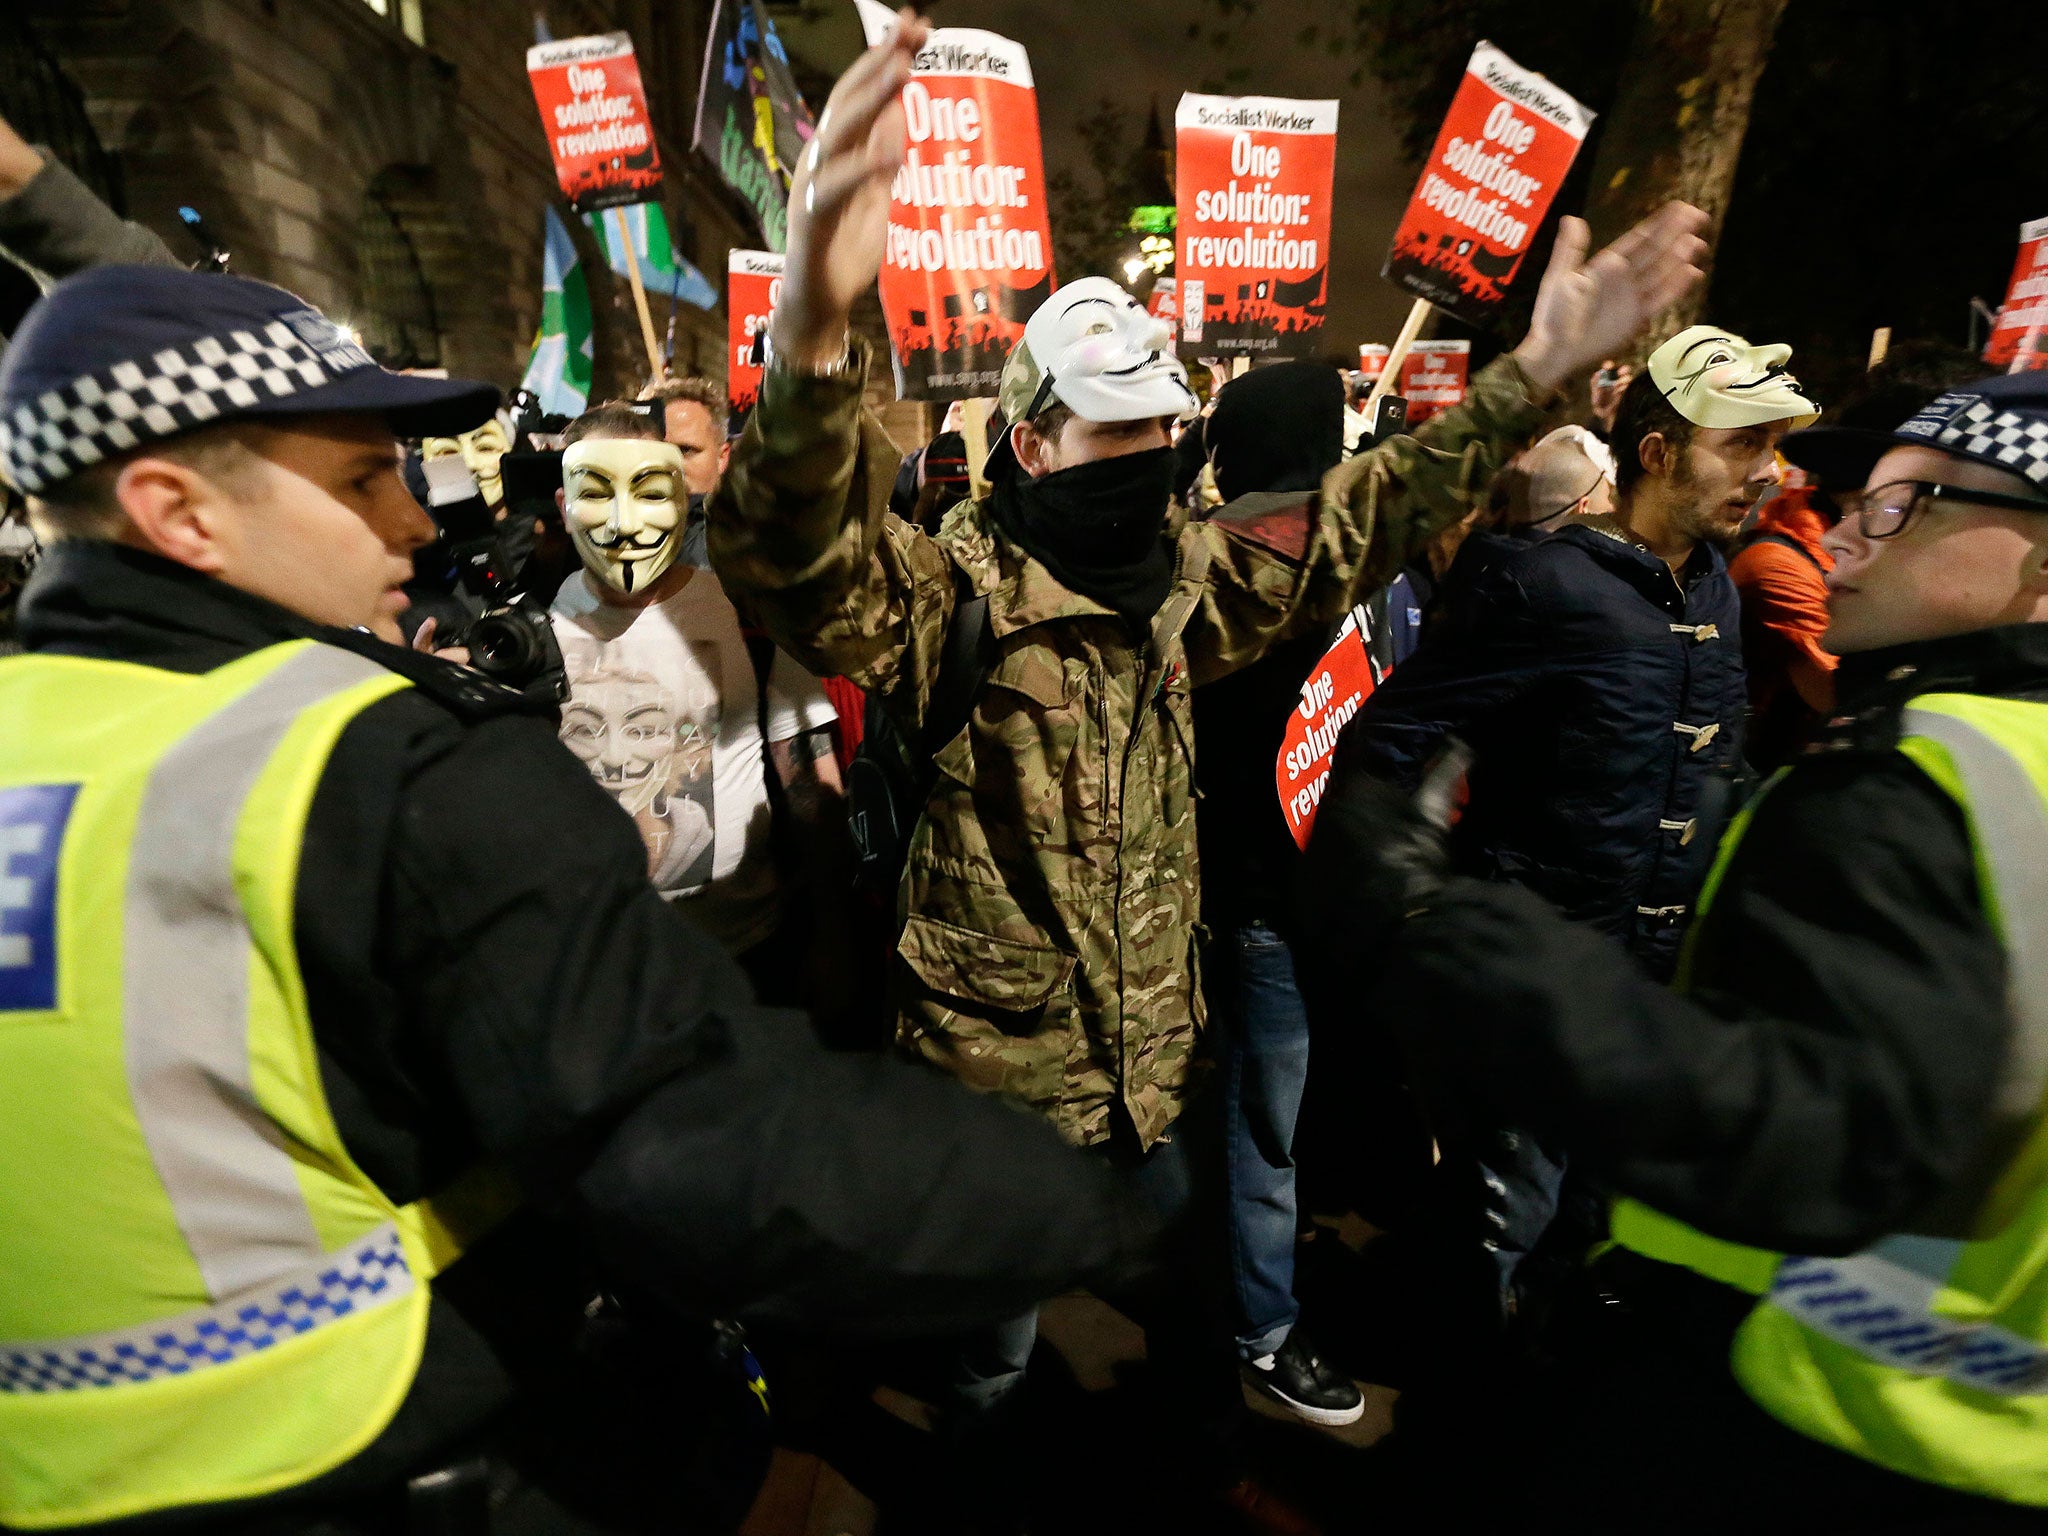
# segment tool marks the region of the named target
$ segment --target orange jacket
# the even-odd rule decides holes
[[[1758,768],[1773,769],[1793,756],[1834,708],[1834,675],[1839,659],[1820,646],[1828,621],[1825,575],[1833,561],[1820,544],[1832,520],[1812,505],[1810,489],[1782,491],[1764,506],[1750,540],[1729,565],[1742,602],[1743,647],[1752,711],[1748,753]]]

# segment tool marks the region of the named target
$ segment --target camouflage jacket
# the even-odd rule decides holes
[[[1503,460],[1542,425],[1519,368],[1503,360],[1476,377],[1467,404],[1334,469],[1319,494],[1252,496],[1178,531],[1176,581],[1142,644],[1110,609],[1063,587],[973,503],[955,507],[934,537],[886,510],[899,453],[861,403],[861,378],[807,379],[772,371],[709,514],[711,559],[726,590],[813,672],[845,675],[874,692],[913,733],[926,706],[955,599],[955,565],[986,595],[998,656],[968,725],[936,753],[937,783],[908,847],[895,978],[899,1044],[979,1089],[1004,1093],[1048,1116],[1072,1143],[1106,1140],[1119,1100],[1149,1147],[1181,1109],[1202,1027],[1190,689],[1250,663],[1277,640],[1330,624],[1399,569],[1430,536],[1474,507]]]

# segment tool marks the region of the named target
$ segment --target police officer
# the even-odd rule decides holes
[[[457,1457],[517,1529],[696,1529],[680,1475],[681,1319],[736,1314],[854,1331],[952,1330],[1010,1313],[1124,1258],[1138,1229],[1105,1176],[1036,1122],[905,1064],[826,1055],[795,1016],[758,1010],[731,961],[652,892],[635,828],[516,695],[394,642],[411,553],[433,530],[402,484],[396,435],[459,434],[495,408],[488,385],[388,374],[328,319],[283,290],[240,278],[107,266],[63,282],[31,311],[0,366],[0,450],[50,549],[20,606],[25,655],[0,662],[0,1524],[47,1529],[137,1519],[183,1529],[397,1531]],[[586,1304],[601,1289],[643,1335],[615,1393],[578,1386]]]
[[[1490,1444],[1527,1460],[1467,1486],[1539,1493],[1550,1512],[1595,1510],[1611,1528],[2038,1529],[2048,1508],[2048,674],[2048,376],[2023,373],[1955,389],[1863,447],[1864,485],[1831,533],[1829,649],[1841,655],[1839,713],[1822,744],[1769,782],[1724,838],[1673,992],[1652,984],[1612,945],[1515,887],[1445,879],[1440,834],[1389,787],[1361,777],[1332,791],[1310,852],[1310,905],[1321,940],[1390,955],[1376,1007],[1406,1025],[1444,1112],[1500,1113],[1567,1134],[1626,1196],[1613,1211],[1614,1252],[1594,1267],[1601,1291],[1630,1317],[1610,1347],[1589,1350]]]

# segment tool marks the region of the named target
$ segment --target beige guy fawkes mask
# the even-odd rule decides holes
[[[681,545],[688,505],[680,451],[669,443],[651,440],[594,438],[579,441],[566,448],[563,460],[566,526],[587,570],[602,583],[624,594],[641,593],[653,585],[674,561]]]
[[[1802,393],[1799,383],[1783,366],[1792,354],[1789,344],[1755,345],[1732,333],[1710,325],[1696,325],[1676,334],[1650,354],[1646,365],[1655,384],[1681,416],[1695,425],[1714,429],[1732,429],[1788,420],[1794,429],[1810,425],[1819,418],[1819,409]]]
[[[454,438],[428,438],[422,441],[421,455],[426,461],[458,454],[477,482],[479,493],[493,510],[503,506],[501,458],[511,447],[509,432],[502,419],[495,416],[473,430]]]

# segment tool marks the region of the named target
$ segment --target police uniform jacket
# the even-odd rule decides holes
[[[370,655],[415,683],[367,707],[343,730],[312,801],[298,877],[295,936],[326,1094],[350,1155],[397,1205],[426,1196],[485,1159],[510,1173],[525,1195],[523,1210],[435,1283],[426,1359],[399,1414],[376,1442],[322,1483],[334,1496],[411,1475],[514,1404],[552,1343],[567,1337],[599,1291],[663,1319],[740,1317],[872,1333],[946,1332],[1014,1313],[1127,1254],[1139,1228],[1103,1171],[1064,1149],[1047,1127],[907,1063],[825,1053],[800,1016],[756,1007],[734,962],[650,889],[636,829],[556,738],[553,723],[477,675],[355,633],[324,628],[148,553],[109,544],[65,542],[52,549],[26,591],[19,618],[25,648],[199,673],[283,640],[308,637]]]

